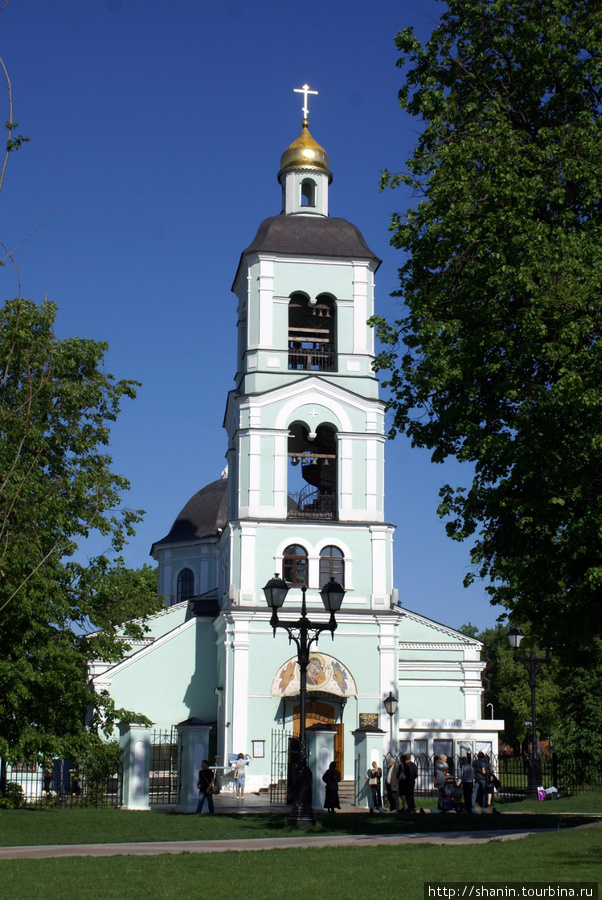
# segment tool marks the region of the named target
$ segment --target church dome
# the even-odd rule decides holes
[[[224,477],[209,484],[193,495],[183,508],[175,520],[169,533],[162,539],[154,543],[151,555],[158,545],[187,541],[192,541],[216,535],[224,528],[228,521],[227,512],[227,478]]]
[[[323,170],[330,175],[328,154],[314,139],[309,132],[307,119],[303,119],[301,135],[287,147],[281,157],[279,178],[285,170],[295,168],[309,168]]]

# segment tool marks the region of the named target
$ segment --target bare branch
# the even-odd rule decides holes
[[[14,117],[12,93],[12,86],[7,69],[2,58],[0,58],[0,67],[4,73],[7,87],[8,95],[9,117],[6,124],[8,131],[9,142],[14,127]],[[8,140],[7,142],[4,157],[0,171],[0,193],[2,189],[7,165],[10,152]]]

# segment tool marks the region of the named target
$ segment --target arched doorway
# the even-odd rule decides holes
[[[344,752],[344,732],[342,723],[335,723],[335,715],[338,711],[333,704],[319,700],[308,699],[306,706],[306,729],[314,725],[322,725],[335,732],[334,741],[334,757],[337,769],[343,774]],[[300,728],[300,705],[296,704],[293,709],[293,737],[298,739]]]

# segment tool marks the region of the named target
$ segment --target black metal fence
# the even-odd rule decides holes
[[[555,752],[540,754],[542,777],[542,788],[555,787],[563,796],[602,790],[602,774],[599,768],[585,757],[566,756]],[[530,761],[525,757],[501,754],[492,758],[495,773],[500,785],[495,794],[506,799],[519,798],[525,795],[527,790]],[[418,769],[418,774],[414,793],[424,795],[435,795],[434,780],[434,766],[438,756],[419,755],[414,760]],[[459,779],[462,767],[458,756],[449,756],[447,765],[449,773]]]
[[[63,760],[55,759],[44,765],[36,764],[6,765],[6,794],[0,801],[13,807],[28,806],[59,806],[86,805],[119,807],[122,803],[122,766],[109,776],[100,780],[90,781],[79,769],[76,761],[72,759]]]
[[[284,804],[290,802],[292,798],[291,794],[290,775],[292,765],[298,756],[298,741],[293,738],[291,732],[280,730],[274,730],[271,737],[271,773],[269,794],[271,804]]]
[[[178,755],[178,730],[172,726],[171,730],[159,731],[154,731],[151,736],[149,783],[149,802],[150,806],[168,805],[179,802]]]

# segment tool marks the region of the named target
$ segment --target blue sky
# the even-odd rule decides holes
[[[377,311],[393,318],[400,302],[391,298],[401,257],[389,244],[389,216],[412,202],[402,191],[378,193],[379,172],[402,168],[421,126],[398,109],[397,92],[401,82],[393,36],[408,24],[426,38],[444,6],[432,0],[315,0],[248,3],[192,0],[13,0],[0,16],[0,52],[12,80],[16,121],[30,142],[12,156],[0,200],[0,239],[10,250],[41,226],[15,253],[24,296],[41,303],[45,296],[59,305],[58,335],[79,335],[109,342],[107,369],[117,377],[142,381],[137,400],[127,402],[112,435],[113,468],[132,482],[126,506],[146,509],[145,519],[124,553],[129,566],[150,562],[150,545],[166,534],[179,510],[194,492],[219,476],[225,464],[226,436],[222,426],[226,397],[235,373],[236,305],[230,290],[240,255],[264,218],[280,212],[280,189],[276,179],[281,152],[300,133],[302,97],[292,91],[306,82],[320,94],[309,103],[312,136],[328,151],[334,178],[330,191],[330,213],[353,221],[383,263],[377,275]],[[461,584],[469,564],[468,547],[450,542],[436,513],[438,489],[443,483],[465,484],[469,475],[457,465],[433,466],[428,455],[399,438],[387,445],[387,519],[395,524],[395,580],[404,606],[455,627],[469,620],[481,628],[493,624],[499,611],[490,606],[480,583],[467,590]],[[3,298],[17,295],[16,273],[8,266],[0,271]]]

